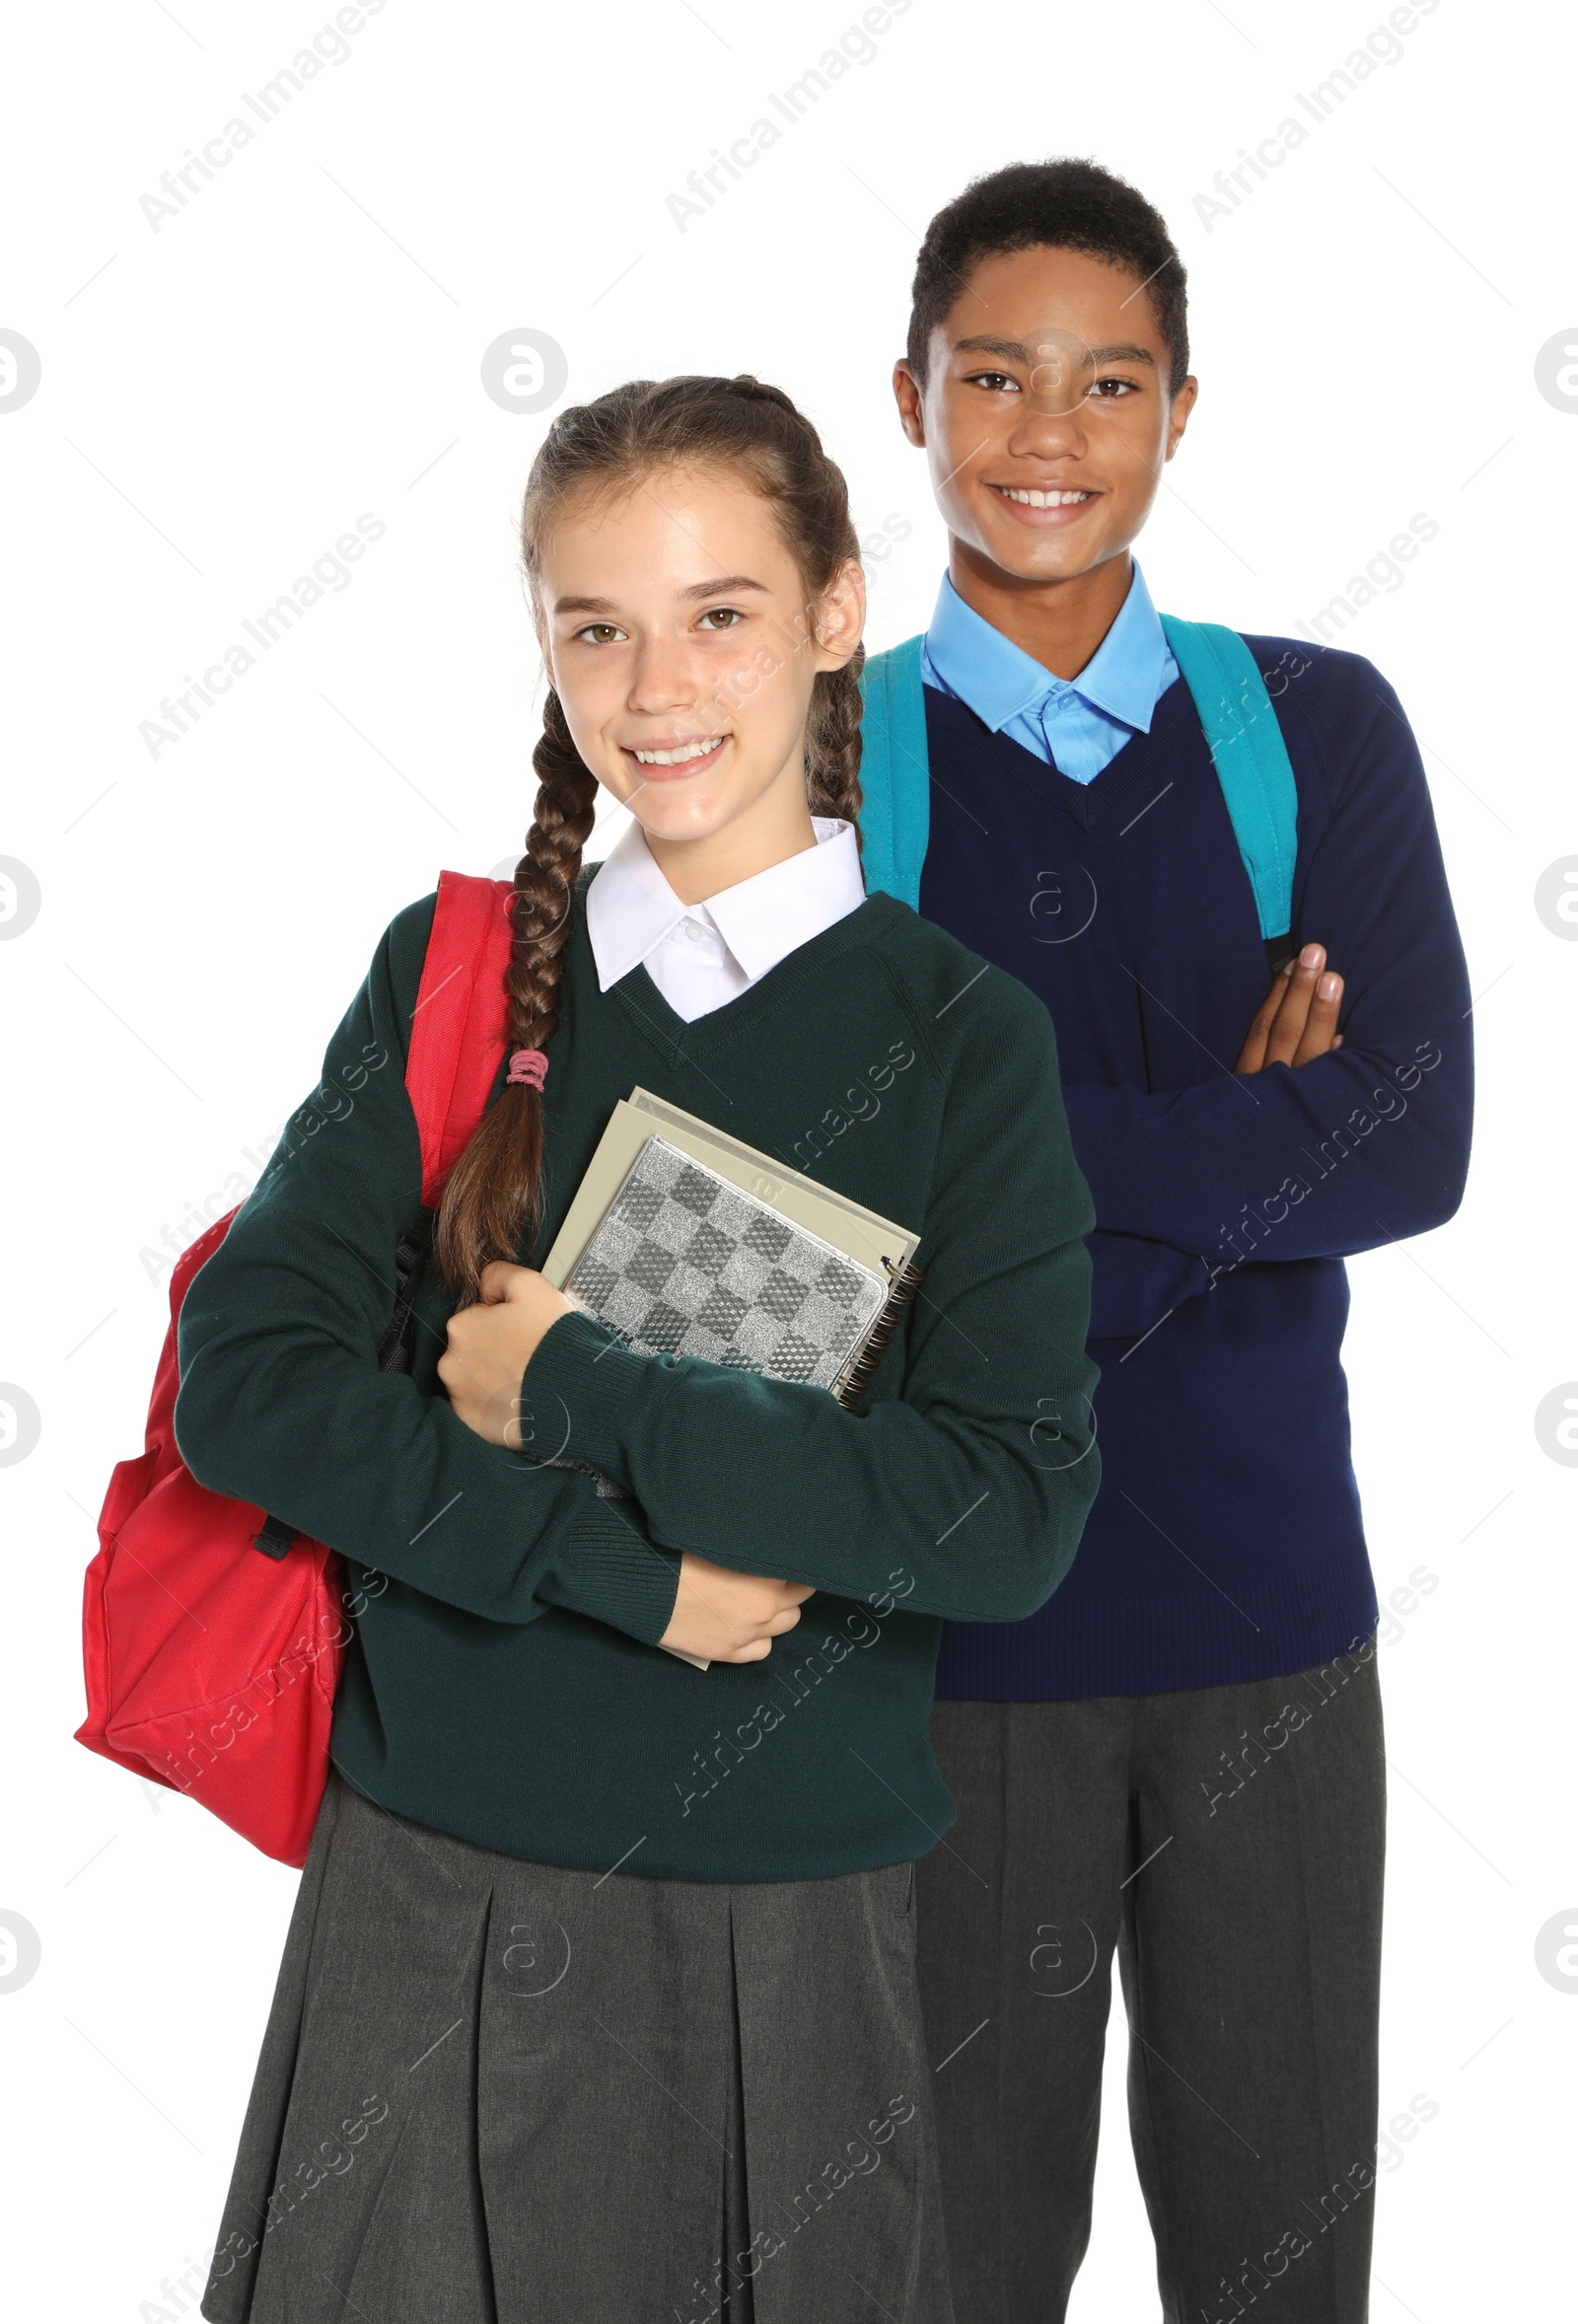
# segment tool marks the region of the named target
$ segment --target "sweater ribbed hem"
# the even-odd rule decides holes
[[[1275,1578],[1231,1602],[1209,1593],[1161,1597],[1118,1596],[1076,1603],[1065,1588],[1028,1622],[1011,1625],[945,1625],[935,1687],[938,1700],[1016,1701],[1074,1700],[1190,1690],[1291,1674],[1351,1650],[1376,1630],[1379,1606],[1362,1543],[1334,1561],[1306,1573]]]

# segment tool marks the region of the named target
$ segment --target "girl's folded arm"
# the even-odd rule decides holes
[[[378,1371],[377,1348],[394,1307],[394,1248],[418,1208],[421,1175],[418,1133],[402,1079],[408,1023],[432,913],[432,899],[399,914],[381,944],[366,981],[328,1046],[322,1082],[288,1125],[268,1169],[188,1289],[180,1310],[177,1435],[182,1458],[199,1484],[257,1505],[348,1558],[482,1618],[520,1625],[551,1605],[567,1605],[653,1643],[669,1626],[679,1561],[644,1537],[638,1508],[600,1497],[594,1478],[490,1445],[461,1422],[442,1395],[425,1396],[408,1376]]]
[[[902,1396],[852,1415],[822,1390],[688,1359],[637,1357],[582,1313],[560,1319],[543,1338],[523,1376],[526,1409],[568,1416],[570,1448],[634,1493],[656,1540],[738,1570],[764,1573],[856,1598],[893,1593],[912,1609],[964,1620],[1022,1620],[1047,1598],[1069,1564],[1099,1477],[1089,1398],[1097,1370],[1084,1353],[1091,1269],[1082,1238],[1094,1221],[1063,1120],[1050,1019],[1030,995],[1006,1002],[999,991],[997,1010],[960,1059],[949,1091],[921,1249],[927,1275],[910,1311]]]

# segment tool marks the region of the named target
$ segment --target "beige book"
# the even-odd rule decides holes
[[[920,1236],[831,1190],[817,1185],[768,1156],[639,1087],[616,1105],[541,1271],[558,1287],[562,1287],[646,1142],[654,1132],[795,1223],[869,1269],[899,1278],[910,1264]]]

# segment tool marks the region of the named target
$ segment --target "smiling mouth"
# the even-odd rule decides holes
[[[641,746],[621,746],[627,756],[634,760],[649,780],[673,779],[700,770],[714,762],[730,737],[725,734],[706,737],[682,738],[670,743]]]
[[[1048,509],[1077,505],[1093,499],[1096,495],[1091,491],[1083,488],[1057,489],[1029,488],[990,484],[988,488],[1000,497],[1021,505],[1037,509]]]

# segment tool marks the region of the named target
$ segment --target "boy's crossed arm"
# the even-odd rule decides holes
[[[1093,1261],[1092,1339],[1137,1338],[1146,1335],[1169,1309],[1208,1288],[1213,1276],[1206,1261],[1159,1239],[1099,1230],[1088,1239]],[[1308,943],[1277,975],[1251,1025],[1234,1067],[1239,1075],[1256,1074],[1274,1063],[1300,1067],[1343,1046],[1337,1027],[1343,992],[1342,977],[1326,969],[1326,947]]]
[[[1321,947],[1307,943],[1290,975],[1276,979],[1241,1047],[1236,1070],[1165,1090],[1064,1083],[1066,1116],[1096,1208],[1091,1338],[1139,1339],[1172,1308],[1208,1290],[1241,1264],[1280,1266],[1352,1255],[1429,1230],[1451,1217],[1461,1199],[1468,1166],[1472,1081],[1472,1002],[1419,754],[1391,689],[1369,668],[1337,656],[1330,683],[1373,696],[1363,729],[1337,753],[1311,750],[1309,829],[1301,835],[1297,920],[1322,931],[1342,967],[1335,989]],[[1325,726],[1355,727],[1363,705],[1337,697]]]

